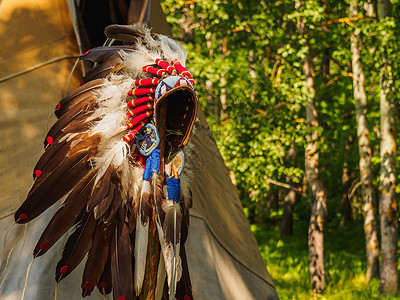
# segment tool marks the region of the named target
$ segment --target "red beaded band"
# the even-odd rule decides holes
[[[155,92],[155,88],[139,88],[137,89],[133,89],[129,91],[128,90],[128,95],[131,96],[141,96],[154,93]]]
[[[138,86],[148,86],[157,85],[160,81],[160,79],[154,78],[152,79],[136,79],[135,81],[135,85]]]
[[[155,99],[151,96],[145,96],[147,97],[137,98],[132,100],[127,103],[127,106],[131,109],[137,106],[147,102],[153,101]]]
[[[150,66],[144,66],[143,69],[143,71],[162,77],[165,75],[166,71],[165,69],[160,69]]]

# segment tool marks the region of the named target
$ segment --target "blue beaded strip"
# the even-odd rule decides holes
[[[167,187],[168,199],[173,201],[177,203],[180,199],[180,178],[169,177],[171,178],[166,178]]]

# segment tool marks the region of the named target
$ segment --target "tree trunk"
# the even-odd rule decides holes
[[[344,226],[344,224],[351,220],[352,212],[351,205],[349,197],[349,190],[351,186],[351,183],[352,179],[350,173],[349,175],[348,164],[346,160],[343,165],[342,176],[342,188],[341,209],[341,213],[342,211],[340,226]],[[347,146],[348,141],[347,143],[346,141],[346,153],[348,153],[347,151],[349,150]]]
[[[281,235],[293,235],[293,215],[294,207],[298,200],[299,195],[296,191],[292,189],[288,189],[288,191],[283,199],[283,213],[280,227],[280,231]],[[293,145],[292,145],[287,154],[286,157],[287,164],[290,166],[294,166],[297,155],[297,151],[295,149]],[[293,181],[293,176],[287,176],[286,180],[288,184],[292,186],[297,186]]]
[[[381,258],[380,289],[382,294],[391,294],[395,295],[397,292],[397,280],[398,276],[397,269],[398,260],[397,251],[398,234],[397,215],[397,206],[395,190],[396,184],[396,151],[395,106],[393,96],[393,78],[391,70],[391,64],[386,61],[382,71],[381,82],[380,101],[381,143],[380,156],[381,160],[380,173],[380,204],[379,208],[380,214],[381,236]]]
[[[351,35],[351,47],[353,75],[353,86],[356,112],[357,132],[360,160],[360,178],[362,185],[362,189],[364,208],[364,227],[366,242],[367,268],[367,272],[366,276],[368,281],[373,277],[378,276],[379,270],[379,249],[376,216],[376,201],[374,195],[373,179],[371,165],[371,150],[366,113],[366,95],[364,85],[365,80],[361,60],[361,42],[359,37],[360,29],[356,28]],[[350,5],[350,17],[357,16],[358,12],[357,0],[353,0]]]
[[[307,56],[304,63],[304,73],[307,87],[309,90],[310,95],[307,100],[306,105],[306,117],[307,123],[310,128],[307,138],[307,143],[305,154],[305,179],[312,193],[312,207],[309,227],[308,238],[310,264],[311,282],[311,287],[314,293],[322,293],[325,288],[324,250],[324,243],[323,227],[327,211],[326,208],[327,194],[326,189],[319,176],[319,154],[317,150],[317,145],[318,133],[316,129],[319,126],[317,117],[317,113],[314,101],[315,95],[313,73],[313,68],[311,58]]]

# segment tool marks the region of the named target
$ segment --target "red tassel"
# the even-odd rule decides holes
[[[128,95],[131,96],[141,96],[154,93],[155,92],[155,88],[139,88],[137,89],[133,89],[129,91],[128,90]]]
[[[158,58],[155,61],[157,65],[159,65],[161,68],[166,70],[169,74],[174,75],[173,72],[176,74],[176,69],[170,65],[166,62]]]
[[[151,103],[147,103],[146,105],[142,105],[135,108],[127,112],[126,115],[129,117],[134,117],[135,115],[139,115],[139,114],[149,110],[152,110],[153,108],[153,104]]]
[[[147,97],[137,98],[132,100],[127,103],[127,106],[132,109],[132,108],[147,102],[153,101],[154,100],[152,96],[145,96]]]
[[[175,60],[172,61],[172,65],[176,68],[180,75],[181,75],[189,79],[190,83],[191,81],[192,85],[194,85],[194,81],[189,71],[184,67],[183,67],[179,61],[175,59]]]
[[[143,71],[162,77],[165,75],[166,71],[165,69],[160,69],[150,66],[144,66],[143,69]]]
[[[156,86],[160,81],[160,79],[154,78],[152,79],[136,79],[135,81],[135,85],[138,86]]]

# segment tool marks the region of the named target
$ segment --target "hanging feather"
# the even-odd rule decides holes
[[[108,258],[102,274],[99,280],[98,281],[97,287],[100,293],[104,295],[104,296],[112,292],[112,284],[111,265],[111,245],[110,248],[109,252],[107,256]]]
[[[59,282],[71,273],[80,263],[89,251],[92,244],[92,238],[96,223],[93,217],[92,213],[83,212],[81,217],[77,218],[80,220],[75,229],[75,230],[68,239],[65,245],[61,258],[57,264],[55,278],[57,282]]]
[[[113,293],[114,299],[118,299],[133,300],[134,298],[133,278],[132,269],[132,247],[128,227],[122,223],[118,223],[116,232],[113,239],[111,250],[111,267],[113,287]],[[118,298],[122,296],[126,298]]]
[[[33,253],[34,257],[42,255],[49,249],[66,233],[68,229],[72,227],[79,215],[80,215],[89,196],[94,183],[94,178],[98,169],[94,169],[83,178],[76,186],[66,199],[61,207],[52,218],[44,231],[38,241]],[[47,247],[43,250],[42,247],[43,243],[47,243]]]
[[[143,37],[146,33],[144,28],[140,26],[136,25],[128,26],[114,24],[112,25],[107,26],[104,32],[107,38],[129,43],[135,43],[139,41],[139,39]]]
[[[104,83],[106,82],[105,79],[96,79],[85,84],[81,86],[69,94],[59,102],[56,106],[55,111],[55,115],[59,118],[63,116],[67,112],[75,106],[82,103],[85,99],[92,97],[94,95],[94,91],[103,87]]]
[[[82,280],[82,296],[84,297],[90,295],[96,285],[96,284],[100,283],[100,278],[103,273],[110,252],[111,240],[112,237],[115,232],[115,222],[105,223],[101,221],[97,224],[93,237],[93,242],[86,262]]]

